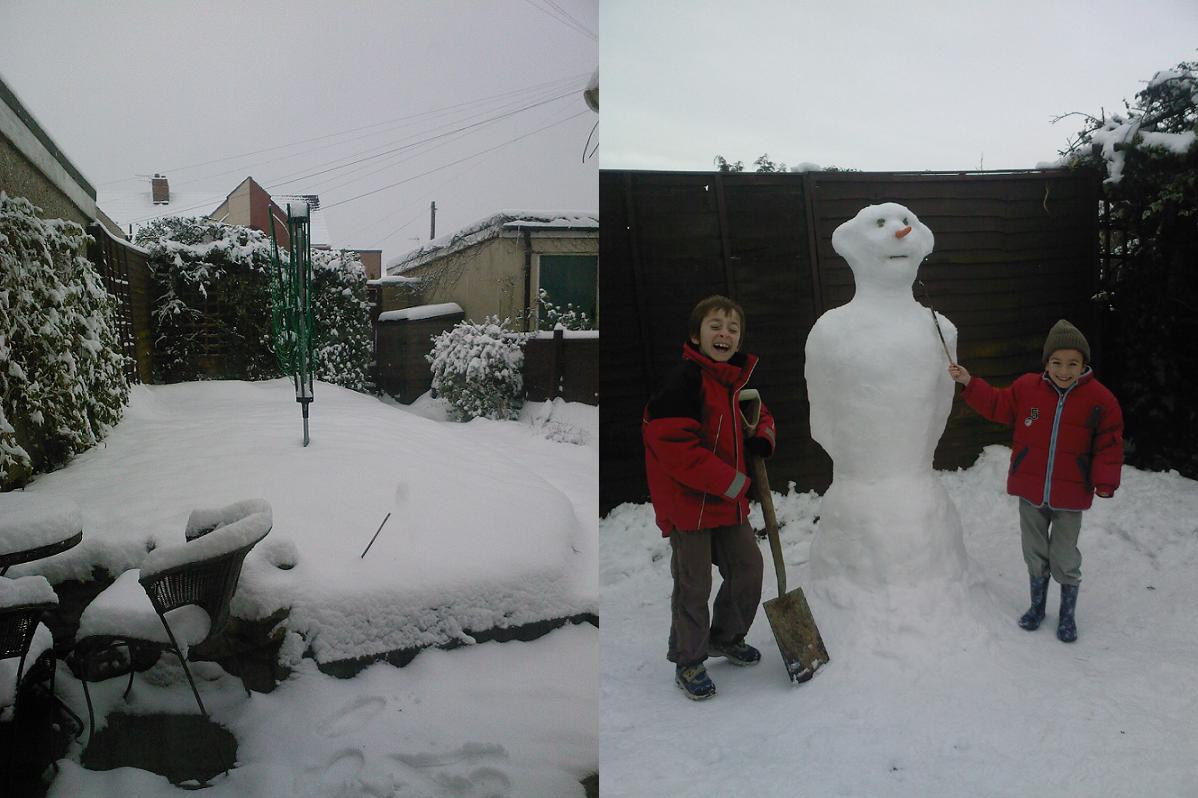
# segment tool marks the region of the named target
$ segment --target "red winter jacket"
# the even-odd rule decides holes
[[[995,388],[981,378],[973,377],[961,396],[975,411],[990,420],[1015,426],[1007,488],[1008,493],[1021,497],[1038,506],[1048,505],[1051,509],[1084,510],[1091,506],[1095,490],[1110,495],[1119,487],[1123,454],[1121,409],[1114,395],[1087,369],[1070,388],[1060,391],[1045,372],[1022,375],[1006,389]]]
[[[673,529],[694,530],[737,524],[747,518],[749,510],[744,433],[737,402],[757,362],[756,356],[737,353],[726,363],[719,363],[702,354],[692,343],[683,346],[683,362],[670,372],[661,389],[645,407],[642,429],[646,455],[646,472],[657,523],[666,538]],[[763,402],[752,445],[766,456],[772,454],[776,437],[774,420]]]

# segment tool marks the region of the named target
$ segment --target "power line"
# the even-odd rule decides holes
[[[499,144],[446,164],[377,189],[326,205],[322,205],[322,211],[335,207],[366,197],[428,175],[449,167],[472,159],[496,150],[513,143],[591,112],[587,110],[572,115]]]
[[[384,131],[378,131],[361,136],[336,142],[325,144],[265,161],[242,165],[226,171],[204,175],[184,181],[176,182],[175,186],[184,186],[231,174],[239,173],[251,168],[257,170],[268,164],[289,160],[303,154],[330,147],[346,144],[376,135],[382,132],[390,132],[391,128]],[[380,146],[389,146],[392,142],[385,143],[354,152],[346,156],[339,156],[321,163],[316,166],[332,165],[346,158],[350,158],[368,153]],[[466,115],[460,121],[476,118],[496,110],[510,107],[511,103],[506,103],[499,106],[499,108]],[[304,168],[284,176],[284,178],[300,174],[313,167],[305,166]],[[429,132],[438,130],[448,124],[454,124],[454,122],[448,122],[429,128]],[[570,92],[559,96],[569,96]],[[410,135],[420,135],[419,131]],[[421,142],[417,142],[409,146],[415,146]],[[395,126],[404,127],[407,123]],[[523,100],[518,100],[514,102],[523,102]]]
[[[394,148],[347,163],[314,172],[289,179],[273,182],[274,187],[296,182],[377,158],[392,154],[457,133],[475,128],[501,120],[527,110],[575,95],[572,91],[554,97],[513,110],[497,116],[424,139]]]
[[[449,105],[423,112],[398,117],[358,127],[301,140],[182,166],[167,167],[166,173],[176,173],[203,166],[224,162],[309,143],[398,122],[409,122],[424,117],[428,117],[514,95],[518,95],[572,83],[585,76],[585,72],[565,77],[529,85],[525,87]],[[132,176],[99,183],[101,187],[134,180],[145,179],[141,176]],[[208,175],[212,177],[221,175]]]
[[[597,40],[596,34],[589,30],[559,7],[551,3],[562,15],[555,14],[551,11],[543,7],[538,5],[532,0],[524,0],[527,4],[565,26],[593,40]]]

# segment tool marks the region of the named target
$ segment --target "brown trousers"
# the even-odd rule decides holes
[[[669,537],[672,549],[671,570],[674,584],[671,599],[672,620],[667,657],[670,661],[683,665],[693,665],[704,661],[708,655],[708,643],[726,644],[742,640],[754,621],[762,593],[763,559],[752,528],[747,522],[739,525],[689,531],[674,530]],[[715,599],[713,612],[709,614],[708,603],[711,591],[713,563],[724,580]]]

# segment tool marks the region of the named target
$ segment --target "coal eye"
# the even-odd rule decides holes
[[[876,223],[877,227],[882,228],[885,224],[885,220],[881,218],[880,218],[876,220]]]
[[[907,217],[904,217],[902,221],[905,226],[909,226],[909,222]]]

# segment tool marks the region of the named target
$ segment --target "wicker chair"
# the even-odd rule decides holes
[[[94,733],[94,712],[87,683],[123,673],[123,666],[117,673],[103,667],[106,661],[111,662],[116,648],[123,646],[128,653],[129,682],[124,694],[127,698],[136,672],[151,667],[163,651],[178,657],[202,715],[209,717],[187,663],[189,648],[200,645],[221,633],[228,622],[230,606],[247,553],[271,531],[270,507],[262,500],[252,500],[214,511],[196,511],[189,520],[187,542],[158,548],[147,557],[142,569],[124,573],[83,611],[76,647],[75,670],[82,682],[89,709],[90,733]],[[197,514],[206,513],[224,514],[224,521],[200,530],[193,522]]]
[[[11,707],[13,729],[17,729],[17,710],[22,685],[35,670],[32,666],[27,670],[25,666],[31,662],[35,664],[45,656],[53,661],[53,638],[47,627],[39,623],[44,613],[57,607],[57,599],[47,582],[40,592],[49,594],[32,601],[25,601],[0,608],[0,680],[0,713]],[[6,756],[5,779],[12,778],[15,744],[9,744]],[[44,577],[23,577],[20,581],[37,580],[45,582]],[[5,579],[5,586],[16,586],[18,580]],[[9,703],[8,686],[12,685],[11,704]],[[52,680],[53,672],[52,665],[49,671]]]

